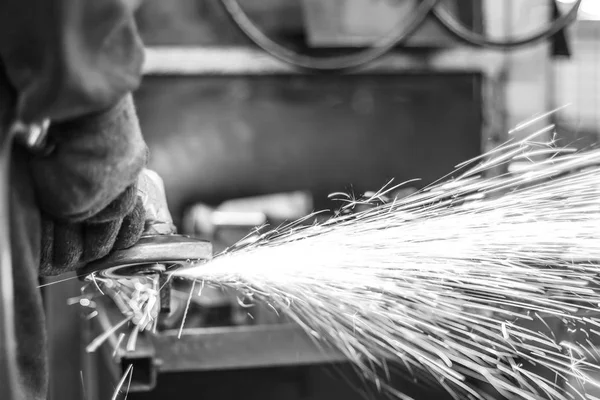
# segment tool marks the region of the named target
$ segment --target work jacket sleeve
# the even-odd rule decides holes
[[[91,217],[106,207],[137,180],[137,176],[146,164],[147,149],[141,133],[131,94],[139,86],[144,54],[143,44],[138,33],[134,17],[140,1],[130,0],[0,0],[0,57],[16,98],[14,119],[28,124],[50,119],[49,137],[57,147],[49,157],[33,158],[30,164],[39,206],[45,213],[62,220],[81,220]]]
[[[134,19],[134,14],[139,5],[139,0],[1,0],[0,5],[0,57],[3,61],[9,78],[18,93],[17,118],[24,123],[39,122],[47,118],[54,122],[69,120],[109,108],[139,85],[144,52]]]

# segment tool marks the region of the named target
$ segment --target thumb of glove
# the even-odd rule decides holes
[[[161,177],[154,171],[147,169],[143,169],[138,179],[138,194],[142,201],[146,213],[145,230],[144,235],[166,235],[176,233],[176,229],[173,223],[172,217],[169,211],[164,183]]]

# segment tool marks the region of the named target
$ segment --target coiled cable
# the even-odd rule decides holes
[[[548,26],[535,33],[516,39],[502,40],[490,38],[486,35],[473,32],[449,12],[443,5],[441,0],[421,0],[415,10],[400,21],[393,30],[367,49],[353,54],[330,57],[313,57],[293,51],[277,43],[262,32],[243,10],[237,0],[222,0],[225,9],[230,17],[243,33],[256,45],[271,56],[297,68],[323,72],[341,72],[362,67],[382,57],[398,45],[403,43],[413,35],[425,22],[430,13],[434,15],[447,30],[456,38],[470,45],[490,49],[512,49],[532,45],[551,38],[576,20],[582,0],[577,0],[568,13],[556,19]]]
[[[314,57],[298,53],[277,43],[267,36],[254,24],[241,7],[237,0],[221,0],[231,18],[245,35],[260,48],[275,58],[299,68],[324,72],[328,71],[335,72],[350,70],[365,66],[386,54],[395,47],[410,38],[423,24],[432,11],[442,0],[422,0],[412,13],[406,15],[395,27],[392,31],[367,49],[353,54],[330,57]]]
[[[551,38],[563,30],[576,21],[582,0],[577,0],[567,13],[554,20],[549,26],[541,29],[534,33],[525,35],[522,38],[502,40],[504,39],[492,39],[487,35],[474,32],[457,19],[443,4],[439,4],[433,10],[434,15],[444,27],[455,37],[465,43],[474,46],[490,49],[494,49],[509,50],[533,45]]]

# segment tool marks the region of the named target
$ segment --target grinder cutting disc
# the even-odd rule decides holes
[[[187,266],[191,264],[208,260],[212,257],[212,246],[210,242],[181,235],[151,235],[142,237],[136,245],[128,249],[115,251],[102,259],[91,263],[82,269],[81,273],[83,278],[95,273],[103,277],[114,279],[167,272]]]

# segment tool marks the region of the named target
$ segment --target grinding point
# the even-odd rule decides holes
[[[159,274],[174,270],[188,265],[193,262],[210,260],[212,256],[212,246],[210,242],[181,235],[149,235],[141,238],[136,245],[127,249],[115,251],[100,260],[90,263],[80,271],[80,277],[85,278],[94,273],[106,278],[117,279],[142,275]]]

